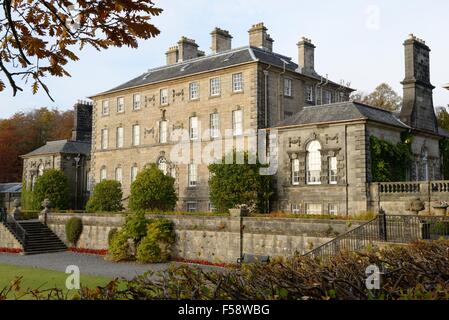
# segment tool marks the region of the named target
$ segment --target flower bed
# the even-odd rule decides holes
[[[99,250],[95,249],[77,248],[72,247],[68,248],[68,251],[71,252],[83,254],[87,254],[98,255],[104,256],[108,254],[108,250],[106,249]]]
[[[17,254],[23,253],[23,250],[22,249],[12,248],[0,248],[0,253],[4,253]]]

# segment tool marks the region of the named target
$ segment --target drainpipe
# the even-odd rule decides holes
[[[324,81],[323,83],[323,78],[321,75],[321,79],[319,84],[318,82],[315,86],[315,105],[318,105],[318,88],[319,88],[323,85]]]
[[[270,65],[263,71],[264,75],[264,100],[265,122],[265,128],[268,128],[268,77],[269,73],[268,71],[271,67],[271,65]]]
[[[326,76],[326,80],[324,84],[320,87],[320,92],[321,104],[325,104],[323,102],[323,88],[327,86],[329,82],[328,75],[327,73]]]
[[[346,192],[345,191],[346,210],[346,216],[349,216],[349,194],[348,196],[349,188],[349,183],[348,178],[349,180],[348,171],[348,153],[347,146],[348,148],[347,137],[348,137],[347,130],[347,125],[345,125],[345,158],[346,184],[345,188]]]
[[[283,70],[279,75],[278,84],[278,93],[279,91],[278,100],[278,115],[279,121],[282,121],[282,108],[283,102],[282,104],[284,93],[282,85],[281,87],[281,82],[283,78],[283,76],[286,72],[286,65],[284,61]]]

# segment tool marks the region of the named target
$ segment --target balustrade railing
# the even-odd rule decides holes
[[[379,192],[382,193],[386,194],[397,193],[418,193],[421,191],[421,187],[420,183],[416,182],[396,182],[392,183],[380,183],[379,186]]]
[[[25,230],[14,218],[8,219],[8,216],[5,208],[0,208],[0,223],[4,224],[17,238],[25,247],[27,239],[27,234]]]

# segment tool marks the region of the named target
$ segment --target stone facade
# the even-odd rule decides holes
[[[197,117],[202,135],[200,139],[188,147],[192,149],[190,160],[194,162],[203,149],[203,155],[212,142],[222,145],[227,130],[233,132],[233,112],[241,109],[243,116],[242,132],[270,127],[301,110],[304,106],[348,100],[351,89],[316,76],[299,72],[298,67],[288,58],[272,52],[273,41],[263,24],[256,24],[249,30],[250,46],[246,49],[225,50],[230,47],[232,36],[226,31],[216,28],[212,33],[212,46],[215,53],[209,56],[197,58],[189,54],[190,59],[180,58],[181,45],[171,48],[167,54],[168,66],[151,70],[147,73],[148,77],[159,77],[159,73],[170,72],[171,68],[180,68],[180,74],[220,58],[223,66],[213,70],[209,69],[186,76],[171,77],[134,86],[130,83],[144,83],[145,75],[115,89],[94,96],[92,154],[92,176],[95,183],[101,180],[101,173],[108,179],[120,178],[125,198],[129,195],[133,168],[142,169],[146,164],[166,161],[170,172],[176,179],[176,184],[179,200],[177,209],[186,211],[190,202],[199,211],[209,211],[208,172],[206,160],[196,166],[198,178],[195,187],[188,184],[188,163],[178,164],[171,156],[175,147],[180,148],[179,143],[170,139],[166,142],[160,143],[160,125],[163,120],[168,128],[168,135],[176,134],[179,129],[189,130],[189,118]],[[209,132],[211,117],[214,113],[218,114],[220,138],[211,139]],[[214,77],[220,79],[220,92],[216,95],[211,94],[211,81]],[[190,88],[191,83],[197,83],[199,90],[199,96],[191,99]],[[239,59],[245,50],[250,50],[251,59],[234,63],[233,59]],[[133,131],[135,127],[139,132],[139,146],[133,145]],[[243,85],[235,90],[234,75],[239,75]]]
[[[23,250],[23,246],[20,243],[2,223],[0,223],[0,249],[8,249]]]
[[[257,218],[242,218],[203,216],[158,216],[148,215],[147,218],[164,218],[173,221],[177,238],[174,248],[175,257],[190,260],[199,260],[217,263],[235,263],[240,256],[241,235],[239,231],[243,225],[243,239],[242,243],[243,253],[257,255],[289,257],[296,253],[303,254],[322,244],[326,243],[336,236],[358,226],[361,222],[340,221],[332,220]],[[83,231],[78,244],[79,248],[103,250],[108,248],[107,240],[110,229],[119,228],[124,224],[124,218],[120,215],[77,215],[83,220]],[[74,215],[66,214],[49,214],[48,219],[48,226],[66,243],[65,224]]]

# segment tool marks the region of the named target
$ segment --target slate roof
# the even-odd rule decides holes
[[[406,129],[410,128],[398,119],[395,115],[388,111],[367,105],[351,101],[348,102],[336,103],[324,105],[307,107],[303,108],[303,110],[279,123],[276,127],[298,126],[310,124],[354,120],[370,120]]]
[[[57,154],[61,153],[66,154],[78,154],[89,155],[91,148],[91,144],[86,142],[66,140],[60,140],[56,141],[52,141],[48,142],[43,146],[21,157],[29,157],[38,155],[53,154]]]
[[[219,53],[193,59],[187,61],[148,70],[147,72],[135,78],[112,89],[97,95],[110,93],[121,90],[181,77],[203,72],[211,71],[246,63],[258,61],[268,64],[283,68],[290,71],[301,73],[297,64],[293,62],[291,58],[259,48],[247,46],[240,48],[234,49]],[[320,75],[304,75],[316,79],[320,79]]]
[[[0,183],[0,193],[21,193],[22,188],[22,184],[20,183]]]
[[[442,136],[447,137],[445,138],[449,138],[449,131],[440,127],[438,127],[438,133]]]

